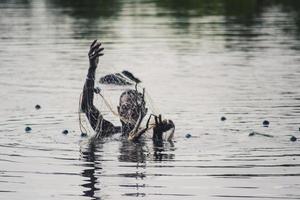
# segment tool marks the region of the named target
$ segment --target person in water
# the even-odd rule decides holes
[[[95,89],[94,90],[95,74],[99,61],[99,57],[104,55],[103,52],[104,48],[102,48],[100,43],[95,40],[91,45],[88,53],[90,66],[89,67],[87,77],[84,85],[82,98],[81,105],[81,109],[85,114],[91,126],[96,133],[96,137],[102,137],[109,136],[116,133],[121,133],[125,136],[132,140],[138,140],[149,128],[149,121],[151,116],[154,116],[155,122],[153,126],[153,140],[157,141],[161,141],[163,138],[163,133],[171,129],[174,131],[175,125],[171,120],[162,120],[161,114],[158,116],[154,115],[150,115],[146,127],[143,129],[140,128],[141,123],[147,113],[146,105],[144,99],[144,90],[142,94],[136,90],[129,89],[123,92],[120,97],[119,101],[119,105],[117,108],[119,116],[120,116],[121,126],[115,126],[110,122],[104,119],[102,114],[100,112],[95,106],[93,102]]]

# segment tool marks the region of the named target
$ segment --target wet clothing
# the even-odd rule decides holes
[[[119,132],[121,132],[121,127],[117,127],[115,126],[110,122],[104,119],[102,115],[99,111],[94,105],[93,103],[94,95],[94,78],[89,76],[86,80],[84,87],[83,92],[81,107],[82,111],[86,114],[87,119],[89,120],[90,124],[97,134],[101,134],[103,136],[110,135]]]
[[[110,122],[104,119],[103,116],[97,108],[95,107],[93,102],[94,98],[94,91],[95,73],[95,69],[89,67],[89,70],[86,81],[84,86],[82,99],[81,106],[81,110],[85,113],[88,120],[91,126],[96,133],[97,137],[109,136],[116,133],[121,133],[126,136],[128,136],[130,132],[136,128],[134,124],[128,123],[124,123],[121,119],[122,126],[115,126]],[[153,130],[153,139],[158,140],[162,140],[162,136],[163,132],[175,127],[172,121],[171,125],[166,122],[162,122],[156,125]],[[135,135],[133,139],[138,139],[141,135],[147,131],[147,127],[140,131],[138,135]],[[146,110],[142,113],[146,114]]]
[[[84,86],[82,99],[81,106],[81,110],[85,113],[88,120],[98,137],[104,136],[108,136],[117,133],[121,133],[128,136],[129,132],[133,130],[135,125],[127,123],[125,123],[121,121],[122,125],[123,126],[115,126],[110,122],[104,119],[103,116],[97,108],[95,107],[93,102],[94,98],[94,90],[95,74],[95,70],[97,70],[93,68],[89,68],[89,69],[86,81]],[[114,84],[114,80],[118,80],[120,79],[116,79],[116,75],[112,74],[108,75],[106,75],[106,80],[112,81],[109,83]],[[131,73],[127,71],[123,71],[122,74],[123,74],[131,80],[134,79],[138,80],[140,83],[139,79],[135,78]],[[124,76],[122,80],[126,80]],[[122,76],[118,73],[120,78]]]

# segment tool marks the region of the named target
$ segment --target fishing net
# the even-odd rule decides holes
[[[121,121],[125,123],[135,123],[135,129],[129,133],[129,138],[133,137],[137,130],[145,129],[149,130],[153,127],[155,123],[153,117],[151,116],[158,115],[158,111],[154,104],[153,100],[144,87],[140,80],[131,73],[127,71],[120,72],[122,73],[109,74],[100,78],[99,81],[95,80],[94,99],[94,104],[97,108],[100,111],[101,115],[99,119],[100,123],[103,118],[111,122],[116,126],[119,126]],[[147,111],[145,116],[140,116],[138,122],[132,122],[130,118],[125,118],[120,115],[118,111],[118,107],[120,99],[120,95],[125,93],[130,93],[136,95],[126,95],[126,98],[133,98],[128,100],[133,102],[137,108],[144,103]],[[97,131],[94,131],[84,113],[81,111],[80,107],[82,99],[82,95],[81,94],[79,104],[79,121],[80,129],[82,133],[86,133],[91,136],[97,136]],[[150,131],[146,131],[145,134],[149,135]]]

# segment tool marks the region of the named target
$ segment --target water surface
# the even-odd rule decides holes
[[[1,63],[0,80],[1,109],[0,124],[0,196],[7,199],[202,199],[300,199],[300,156],[299,141],[290,142],[291,134],[299,138],[300,96],[300,53],[300,5],[299,1],[215,0],[160,0],[112,0],[67,1],[51,0],[5,0],[0,2],[0,59]],[[90,42],[96,38],[101,40],[105,48],[105,56],[101,59],[97,76],[126,69],[135,73],[143,82],[151,96],[158,111],[176,123],[176,135],[174,143],[166,143],[162,146],[156,146],[149,140],[134,144],[115,137],[92,143],[81,137],[78,122],[78,101],[88,68],[87,52]],[[253,131],[274,136],[247,136]],[[117,125],[119,121],[108,113],[103,113]],[[264,119],[271,121],[268,128],[261,126]],[[33,128],[29,134],[23,130],[26,126]],[[40,104],[43,109],[35,110],[35,104]],[[65,129],[70,130],[68,135],[60,133]],[[188,139],[184,137],[188,132],[193,136]],[[227,121],[219,120],[226,115]],[[120,90],[112,90],[117,94]]]

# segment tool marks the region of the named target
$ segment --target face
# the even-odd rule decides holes
[[[139,116],[139,109],[136,103],[136,96],[133,94],[127,93],[129,94],[124,94],[120,99],[120,101],[118,109],[119,115],[123,118],[127,120],[131,121],[135,123],[138,120]],[[142,110],[144,108],[144,104],[143,106]]]

